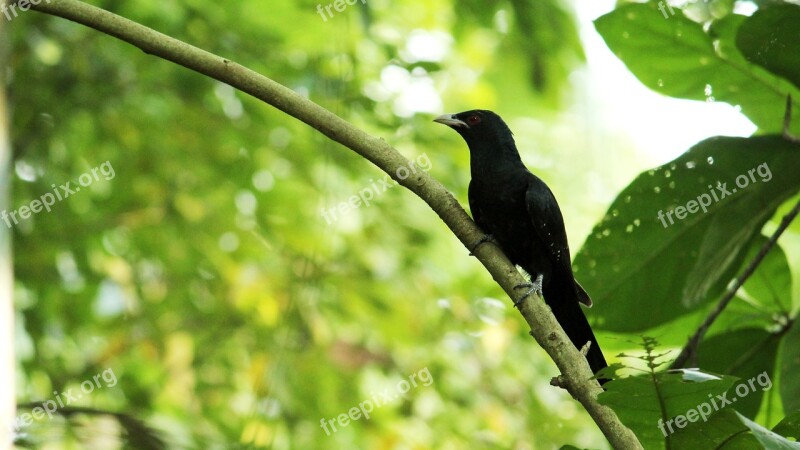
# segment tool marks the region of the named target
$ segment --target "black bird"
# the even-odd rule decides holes
[[[488,235],[474,245],[473,249],[490,238],[495,241],[511,261],[530,275],[533,284],[517,286],[532,288],[517,301],[517,305],[532,292],[536,291],[541,295],[572,342],[578,349],[591,342],[587,357],[590,366],[594,373],[608,365],[579,303],[591,306],[591,299],[574,277],[563,217],[554,195],[542,180],[528,171],[521,159],[510,130],[503,120],[494,112],[486,110],[472,110],[454,114],[447,114],[437,117],[434,121],[449,126],[461,135],[468,145],[470,153],[471,179],[469,187],[469,204],[475,222]],[[608,380],[600,379],[601,384]]]

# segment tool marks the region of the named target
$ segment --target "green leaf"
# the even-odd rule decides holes
[[[755,272],[743,285],[744,294],[750,301],[754,301],[765,309],[764,314],[785,313],[791,309],[792,280],[790,267],[785,253],[779,245],[774,245],[758,266]],[[767,237],[759,236],[754,241],[746,260],[751,261],[768,241]]]
[[[675,14],[665,19],[655,2],[644,4],[628,4],[597,19],[594,25],[609,47],[641,82],[655,91],[674,97],[705,101],[721,101],[740,106],[743,113],[764,132],[776,132],[781,131],[787,93],[793,93],[795,107],[800,106],[800,92],[782,79],[755,65],[747,62],[737,50],[734,43],[735,35],[731,26],[741,21],[742,17],[728,16],[722,22],[725,26],[710,29],[707,33],[701,24],[693,22],[682,14]],[[792,128],[800,129],[800,118],[795,117]]]
[[[800,379],[797,375],[800,371],[800,327],[796,320],[784,337],[780,351],[780,359],[781,363],[780,372],[781,379],[780,388],[781,397],[785,411],[796,411],[800,410]]]
[[[678,431],[672,437],[672,448],[683,450],[705,450],[709,449],[740,450],[750,450],[759,448],[758,441],[748,432],[748,428],[744,426],[738,418],[736,410],[729,408],[725,408],[714,414],[706,421],[697,422]]]
[[[675,423],[675,418],[679,415],[687,419],[683,426],[702,423],[716,412],[709,404],[708,415],[704,418],[696,412],[690,414],[695,422],[688,422],[687,413],[708,401],[709,397],[724,393],[734,382],[736,378],[725,376],[720,377],[693,370],[682,371],[677,372],[657,373],[652,376],[630,377],[612,380],[604,386],[607,390],[599,395],[598,401],[614,409],[621,421],[635,433],[645,448],[665,448],[666,439],[672,439],[672,435],[682,428]]]
[[[793,450],[800,449],[800,443],[796,442],[792,442],[774,432],[767,429],[744,416],[737,413],[738,416],[742,423],[749,428],[752,433],[764,448],[770,450],[782,450],[780,449]]]
[[[774,432],[787,437],[798,439],[800,439],[800,411],[796,411],[788,415],[772,429]]]
[[[749,138],[716,137],[701,142],[675,160],[658,168],[641,174],[621,192],[575,258],[576,277],[595,300],[591,315],[598,328],[619,331],[644,330],[691,312],[719,296],[740,267],[744,252],[779,205],[799,190],[800,147],[775,135]],[[707,211],[687,212],[691,201],[708,203]],[[721,182],[731,195],[723,194],[715,187]],[[687,209],[679,217],[677,207]]]
[[[741,25],[736,36],[736,45],[747,60],[763,67],[773,73],[783,77],[792,82],[796,87],[800,87],[800,54],[797,47],[800,42],[800,6],[786,3],[767,6],[757,11]]]
[[[737,392],[736,409],[743,414],[749,417],[755,417],[758,412],[765,390],[772,388],[772,381],[775,369],[775,361],[781,336],[762,329],[741,329],[730,332],[715,335],[703,341],[698,349],[698,364],[703,370],[735,376],[741,379],[736,386],[739,392],[732,388],[731,392]],[[739,395],[740,391],[746,395]]]
[[[716,321],[710,330],[709,335],[746,328],[767,329],[774,329],[776,325],[776,317],[784,317],[791,308],[791,273],[786,256],[780,245],[775,245],[770,250],[744,285],[737,293],[735,298],[727,307],[724,312]],[[753,241],[739,271],[740,274],[744,269],[755,257],[768,240],[764,235],[758,235]],[[794,204],[794,199],[790,199],[783,204]],[[775,216],[781,216],[780,211]]]

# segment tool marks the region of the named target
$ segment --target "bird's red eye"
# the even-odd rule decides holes
[[[470,116],[467,119],[468,124],[473,125],[479,124],[481,120],[480,116],[474,114]]]

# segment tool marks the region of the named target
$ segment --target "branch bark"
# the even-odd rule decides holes
[[[478,240],[483,234],[448,190],[425,171],[417,171],[414,176],[403,178],[397,176],[398,169],[410,167],[410,162],[382,139],[369,135],[326,109],[268,78],[227,59],[202,50],[119,16],[77,0],[54,0],[30,6],[34,10],[67,19],[87,26],[136,46],[146,53],[165,59],[230,85],[313,127],[324,135],[350,149],[368,160],[418,196],[431,207],[466,247]],[[585,408],[614,448],[623,449],[642,449],[641,445],[633,432],[623,425],[612,409],[598,403],[596,397],[602,390],[597,382],[591,379],[592,373],[586,360],[571,343],[541,298],[531,296],[520,306],[520,311],[531,329],[531,334],[555,362],[563,377],[565,387]],[[495,245],[482,245],[474,251],[476,256],[512,300],[516,294],[513,287],[525,281],[518,271]]]

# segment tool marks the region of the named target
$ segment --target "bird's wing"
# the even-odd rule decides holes
[[[476,201],[475,196],[475,192],[473,189],[473,183],[470,183],[468,191],[468,199],[470,206],[470,210],[474,222],[486,233],[490,232],[485,228],[485,224],[483,222],[480,207],[478,207],[479,202]]]
[[[572,273],[571,260],[563,217],[555,197],[552,192],[542,180],[530,173],[525,200],[528,214],[538,237],[545,247],[554,268],[558,268],[565,273]],[[591,300],[584,290],[575,282],[576,293],[580,302],[591,307]]]
[[[569,265],[570,257],[563,218],[555,197],[543,181],[531,174],[526,191],[526,207],[532,224],[540,240],[544,245],[552,262],[556,266],[560,266],[565,262]]]

